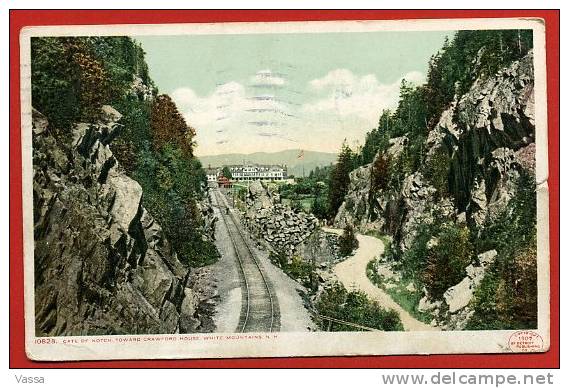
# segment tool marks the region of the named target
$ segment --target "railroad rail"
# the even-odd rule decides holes
[[[230,209],[225,199],[218,189],[213,189],[214,195],[224,224],[227,230],[238,262],[243,285],[242,306],[237,332],[271,332],[280,330],[280,313],[277,299],[271,283],[248,243],[246,237],[240,229],[240,223]],[[227,208],[227,214],[223,210]]]

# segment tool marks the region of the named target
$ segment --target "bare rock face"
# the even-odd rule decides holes
[[[445,301],[449,308],[449,313],[455,313],[468,305],[472,299],[474,291],[478,286],[484,277],[487,266],[492,263],[497,253],[494,249],[493,250],[483,253],[478,256],[480,264],[476,266],[472,264],[466,268],[467,276],[460,282],[456,285],[449,288],[443,295]]]
[[[136,96],[143,99],[143,100],[147,100],[151,99],[154,95],[153,89],[146,84],[139,76],[135,75],[131,84],[130,93],[134,96]]]
[[[444,292],[442,300],[432,300],[425,288],[423,291],[424,296],[420,301],[418,307],[418,311],[431,313],[434,317],[434,323],[440,327],[449,330],[460,330],[464,329],[473,313],[471,306],[474,297],[474,293],[484,278],[489,267],[494,261],[497,255],[497,250],[489,250],[478,255],[476,263],[471,264],[466,267],[466,276],[457,284],[449,288]]]
[[[245,216],[245,223],[253,235],[263,240],[267,243],[275,250],[290,255],[292,255],[298,245],[307,239],[318,226],[318,219],[313,215],[298,211],[293,210],[289,207],[276,201],[276,195],[272,193],[259,181],[250,183],[246,200],[247,208]]]
[[[390,158],[394,159],[398,157],[405,149],[409,141],[408,137],[406,136],[401,136],[403,137],[391,138],[389,141],[389,145],[390,145],[387,151],[388,154]]]
[[[109,148],[119,124],[120,114],[110,107],[104,107],[104,122],[76,124],[69,139],[63,140],[51,135],[45,117],[34,110],[33,164],[34,168],[34,206],[36,334],[40,336],[161,333],[171,333],[195,330],[200,324],[194,292],[188,285],[188,270],[180,263],[165,237],[161,228],[147,211],[141,206],[142,190],[139,184],[125,175]]]
[[[462,281],[446,290],[443,296],[445,304],[448,306],[447,314],[443,319],[443,325],[448,329],[461,330],[465,327],[473,312],[469,305],[473,299],[475,290],[477,289],[484,278],[488,267],[493,263],[497,254],[496,250],[491,250],[478,255],[478,264],[470,264],[466,269],[467,276]]]
[[[358,225],[360,229],[373,228],[378,228],[383,225],[377,224],[371,225],[370,216],[372,212],[372,205],[369,200],[371,173],[371,164],[357,168],[350,173],[350,182],[348,191],[343,202],[338,211],[334,221],[334,225],[339,228],[343,228],[347,225]]]
[[[47,129],[49,124],[47,119],[45,116],[35,109],[32,109],[32,130],[34,135],[38,135],[44,133]]]
[[[480,186],[483,178],[488,205],[500,198],[511,196],[512,185],[508,188],[506,182],[515,179],[514,156],[517,151],[535,143],[533,56],[531,50],[525,57],[499,72],[495,76],[476,80],[469,92],[453,103],[441,116],[439,123],[429,135],[427,142],[429,148],[427,160],[445,143],[449,146],[455,163],[451,164],[450,179],[450,190],[455,199],[460,211],[466,210],[470,207],[476,212],[480,203],[473,203],[472,192],[476,185]],[[501,202],[509,202],[507,198]],[[476,198],[474,202],[481,202]]]
[[[308,237],[295,247],[294,254],[306,261],[306,262],[313,263],[321,269],[327,268],[331,268],[334,263],[342,260],[342,257],[339,251],[338,235],[323,232],[321,229],[317,228]]]

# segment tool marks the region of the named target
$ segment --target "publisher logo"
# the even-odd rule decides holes
[[[538,334],[532,331],[526,331],[517,331],[511,335],[508,344],[510,349],[514,352],[538,352],[543,350],[544,344],[542,337]]]

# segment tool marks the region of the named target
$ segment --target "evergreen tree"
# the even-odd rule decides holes
[[[347,224],[344,229],[343,233],[339,239],[339,251],[342,256],[347,256],[352,254],[355,249],[360,245],[355,235],[354,229],[352,225]]]
[[[222,174],[225,178],[230,179],[234,178],[233,177],[231,172],[229,168],[230,167],[224,166],[222,169]]]
[[[351,172],[354,166],[354,153],[344,140],[344,142],[336,164],[333,168],[331,173],[329,185],[329,206],[330,216],[334,217],[342,203],[347,192],[350,181],[349,173]]]

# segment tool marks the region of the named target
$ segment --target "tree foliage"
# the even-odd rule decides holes
[[[383,309],[378,303],[367,298],[366,294],[360,291],[352,291],[348,292],[341,284],[336,283],[323,291],[316,303],[316,308],[319,314],[371,328],[386,331],[399,331],[403,329],[399,316],[396,311]],[[356,331],[363,330],[356,327],[322,319],[319,323],[322,330],[337,331]]]
[[[323,194],[317,194],[315,197],[311,207],[311,213],[319,219],[324,220],[329,217],[329,213],[327,196]]]
[[[339,238],[339,251],[342,256],[348,256],[352,254],[355,249],[360,245],[355,235],[354,229],[352,225],[349,224],[345,226],[342,234]]]
[[[476,79],[492,76],[500,69],[521,58],[533,47],[533,34],[531,30],[464,30],[456,33],[452,39],[446,41],[442,49],[431,57],[427,77],[424,99],[428,102],[427,119],[429,123],[429,128],[433,128],[442,111],[453,101],[455,95],[459,96],[467,92]]]
[[[436,194],[438,198],[447,197],[450,195],[448,180],[450,169],[451,158],[444,147],[439,147],[433,154],[426,164],[424,174],[430,184],[437,190]]]
[[[354,154],[350,147],[344,142],[337,161],[332,170],[329,183],[329,206],[330,216],[334,217],[336,214],[343,201],[348,189],[350,181],[349,173],[354,169]]]
[[[225,178],[232,179],[233,177],[231,172],[229,168],[230,167],[224,166],[222,170],[222,174]]]
[[[451,39],[447,39],[441,50],[432,56],[429,62],[426,84],[416,86],[405,80],[401,81],[398,106],[395,110],[384,110],[381,115],[377,127],[368,132],[360,154],[355,157],[358,162],[356,166],[372,163],[377,153],[385,153],[389,145],[389,139],[406,135],[410,139],[408,147],[415,152],[407,154],[406,163],[413,166],[420,166],[424,158],[421,147],[429,131],[433,129],[444,109],[448,108],[455,95],[459,96],[468,91],[476,79],[492,76],[500,69],[523,57],[533,46],[531,30],[478,30],[457,32]]]
[[[97,119],[102,104],[114,105],[122,101],[132,91],[130,87],[135,77],[141,78],[143,83],[153,90],[154,86],[148,75],[148,69],[142,48],[129,37],[35,37],[31,39],[32,69],[32,105],[47,117],[52,128],[67,133],[71,124],[80,120],[89,121]]]
[[[116,131],[110,145],[114,155],[130,177],[138,181],[143,189],[143,205],[157,219],[181,261],[190,266],[197,266],[211,263],[218,255],[214,245],[205,237],[204,222],[198,203],[204,196],[206,178],[200,162],[193,156],[195,130],[187,125],[171,98],[166,95],[156,96],[157,91],[148,73],[148,67],[144,59],[144,52],[138,43],[128,37],[81,37],[59,38],[32,38],[32,105],[48,117],[51,131],[56,129],[62,140],[69,139],[72,124],[80,120],[91,122],[98,121],[102,105],[111,105],[122,114],[121,125]]]
[[[436,220],[429,224],[419,224],[409,247],[402,252],[399,244],[402,238],[400,226],[406,210],[402,204],[400,195],[405,178],[416,171],[421,172],[427,182],[436,189],[435,201],[445,197],[456,198],[461,193],[470,193],[462,187],[451,185],[458,161],[452,151],[444,146],[429,156],[424,148],[428,136],[438,123],[442,113],[451,106],[452,102],[470,90],[475,80],[490,77],[513,62],[524,57],[533,46],[531,30],[475,30],[458,32],[446,40],[440,51],[433,55],[429,63],[426,83],[414,86],[405,80],[401,82],[399,100],[396,109],[382,111],[377,127],[369,131],[360,152],[354,156],[354,168],[372,163],[370,204],[374,204],[380,187],[386,187],[381,195],[389,200],[382,210],[386,232],[393,234],[394,243],[390,253],[391,259],[404,275],[439,298],[446,289],[464,278],[464,269],[477,254],[494,248],[499,252],[496,260],[476,294],[476,311],[469,328],[496,328],[531,327],[535,322],[535,290],[531,287],[533,276],[535,228],[535,183],[523,173],[516,185],[519,189],[504,214],[479,230],[475,225],[456,225],[454,219]],[[403,136],[409,140],[395,154],[390,147],[390,140]],[[522,298],[530,303],[526,314],[522,313],[523,307]],[[527,277],[522,276],[520,268],[526,268]]]
[[[186,122],[173,101],[168,95],[163,94],[156,97],[152,105],[150,120],[154,146],[158,150],[162,149],[167,144],[175,144],[183,151],[186,156],[191,157],[193,153],[195,130],[186,124]]]
[[[371,167],[370,195],[375,196],[378,192],[382,190],[387,189],[389,181],[390,160],[388,156],[384,154],[380,154],[374,161]]]
[[[444,225],[437,237],[437,242],[427,250],[427,256],[426,265],[423,274],[423,283],[432,297],[436,299],[442,298],[444,292],[450,287],[460,282],[466,275],[465,269],[471,262],[474,251],[470,238],[470,231],[466,226]]]
[[[109,98],[109,80],[106,72],[100,61],[95,58],[84,41],[71,38],[32,38],[32,105],[43,113],[48,119],[52,128],[66,133],[72,122],[80,120],[91,120],[96,119],[102,105]]]
[[[520,175],[516,183],[516,193],[506,208],[497,219],[493,221],[482,230],[480,237],[476,242],[479,252],[495,248],[498,253],[492,266],[475,294],[475,313],[468,326],[469,329],[506,329],[514,327],[519,328],[535,328],[537,324],[537,256],[536,227],[536,208],[535,177],[531,173],[521,170]]]

